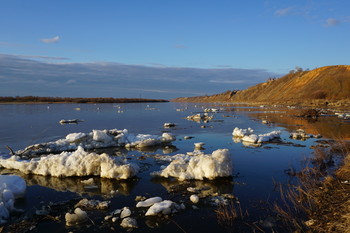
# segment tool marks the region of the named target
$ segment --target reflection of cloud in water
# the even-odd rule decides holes
[[[13,174],[15,173],[25,179],[28,186],[32,186],[37,185],[53,189],[57,191],[63,192],[68,191],[80,194],[99,195],[109,195],[113,194],[120,195],[129,195],[138,182],[137,179],[130,179],[123,181],[112,179],[105,179],[97,177],[93,177],[94,182],[91,184],[85,184],[81,182],[91,178],[89,177],[77,177],[61,178],[49,176],[31,175],[26,175],[22,173],[11,170],[2,170],[0,173],[3,174]]]
[[[213,180],[195,180],[179,181],[175,179],[153,178],[152,181],[153,183],[160,184],[165,187],[168,192],[173,192],[177,193],[188,192],[187,188],[192,187],[195,192],[200,193],[201,196],[210,196],[214,194],[232,194],[234,189],[234,183],[232,178],[221,178]]]

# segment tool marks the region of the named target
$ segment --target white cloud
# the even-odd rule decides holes
[[[137,65],[131,65],[109,62],[71,63],[49,63],[46,59],[38,60],[33,58],[42,57],[37,55],[31,56],[12,55],[0,54],[0,79],[2,83],[6,83],[6,85],[0,85],[0,93],[11,96],[22,95],[63,96],[103,97],[104,96],[126,97],[135,98],[141,95],[146,98],[161,98],[166,99],[175,98],[181,96],[188,96],[208,94],[216,94],[231,89],[243,89],[251,85],[265,81],[267,77],[280,76],[277,74],[260,69],[236,69],[232,68],[210,69],[203,69],[187,67],[164,67]]]
[[[40,40],[44,43],[57,43],[60,39],[60,37],[58,36],[54,36],[56,37],[48,38],[44,38]]]
[[[326,21],[326,22],[325,26],[328,27],[330,27],[338,25],[340,22],[340,21],[334,18],[328,18]]]
[[[33,59],[51,60],[69,60],[69,58],[61,57],[44,56],[37,55],[16,55],[19,57]]]
[[[280,9],[275,11],[275,14],[279,16],[284,16],[290,14],[292,10],[292,7],[288,7],[286,8]]]
[[[78,82],[76,80],[72,79],[69,80],[65,83],[69,85],[71,84],[75,84]]]

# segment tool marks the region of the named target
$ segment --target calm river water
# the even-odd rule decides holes
[[[94,129],[127,129],[131,133],[137,133],[160,135],[164,132],[172,132],[177,138],[170,147],[154,148],[144,151],[131,151],[108,148],[101,151],[122,156],[139,165],[142,169],[136,178],[124,181],[95,178],[96,188],[87,188],[79,182],[87,178],[60,178],[18,174],[26,180],[28,186],[26,196],[16,202],[16,207],[24,209],[26,215],[31,216],[49,202],[58,203],[76,198],[85,198],[112,201],[107,211],[94,211],[88,214],[94,223],[76,227],[66,227],[63,214],[58,221],[43,221],[32,232],[114,232],[127,231],[119,227],[120,221],[106,223],[103,219],[109,212],[128,206],[133,210],[136,204],[135,196],[153,197],[157,196],[186,204],[186,209],[168,217],[157,217],[147,218],[136,212],[134,216],[140,227],[133,232],[226,232],[225,227],[219,224],[216,218],[216,207],[203,201],[193,207],[189,200],[190,195],[185,189],[190,186],[208,189],[211,193],[232,194],[238,199],[243,212],[248,211],[250,222],[258,223],[267,219],[270,214],[265,207],[280,199],[275,183],[288,183],[291,178],[285,171],[290,168],[299,169],[312,154],[311,146],[317,144],[320,139],[296,140],[289,138],[289,133],[299,128],[305,129],[307,133],[324,135],[323,139],[334,137],[350,138],[350,122],[333,117],[322,117],[316,121],[309,121],[291,116],[285,108],[269,108],[221,105],[178,103],[137,103],[133,104],[12,104],[0,105],[0,152],[7,153],[6,144],[15,151],[33,144],[57,140],[73,132],[90,132]],[[215,150],[227,148],[231,153],[234,170],[233,178],[210,181],[193,181],[179,182],[173,179],[155,179],[148,174],[159,169],[162,164],[152,157],[157,154],[164,155],[184,154],[193,151],[195,142],[205,142],[203,151],[209,154]],[[259,147],[246,146],[240,142],[236,143],[231,136],[234,127],[245,128],[251,127],[257,133],[266,133],[276,130],[281,130],[281,142],[264,144]],[[187,116],[203,112],[205,108],[219,108],[219,113],[208,113],[215,117],[207,123],[187,120]],[[79,119],[84,121],[77,124],[58,124],[61,119]],[[253,228],[237,222],[236,232],[248,232]],[[164,128],[163,123],[176,123],[173,128]],[[263,124],[261,120],[267,120],[269,124]],[[194,138],[185,140],[186,135]],[[272,229],[262,227],[267,232]],[[111,190],[117,190],[112,196]],[[1,171],[6,174],[12,171]]]

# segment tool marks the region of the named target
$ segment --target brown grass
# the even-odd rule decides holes
[[[320,149],[316,149],[311,163],[298,173],[298,185],[289,185],[286,189],[280,186],[280,190],[283,204],[275,204],[274,208],[276,212],[285,225],[300,232],[350,232],[350,144],[344,141],[339,141],[336,143],[332,144],[329,150]],[[330,172],[329,168],[330,162],[335,154],[344,156],[342,165],[334,172]],[[300,217],[307,219],[303,221]]]
[[[220,225],[225,227],[228,231],[233,231],[234,229],[234,224],[237,219],[243,219],[243,215],[241,207],[239,203],[234,200],[230,200],[227,204],[223,203],[220,203],[215,211],[216,212],[217,220]]]

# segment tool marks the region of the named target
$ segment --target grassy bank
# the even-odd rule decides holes
[[[310,160],[310,164],[301,171],[294,174],[298,179],[298,183],[285,188],[281,188],[281,194],[284,204],[279,204],[274,206],[275,211],[284,224],[289,228],[291,232],[350,232],[350,142],[339,141],[331,144],[329,148],[318,148],[315,150],[314,157]],[[334,171],[334,163],[338,158],[343,162]]]

